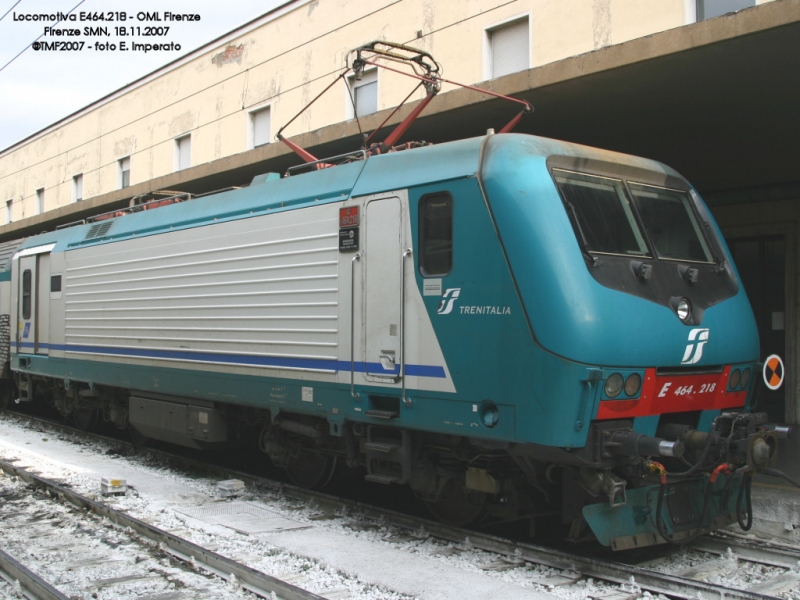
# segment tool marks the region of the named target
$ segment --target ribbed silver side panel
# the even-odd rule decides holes
[[[85,353],[145,360],[237,364],[275,367],[263,357],[280,358],[280,369],[335,370],[338,338],[338,223],[335,211],[320,207],[92,247],[67,252],[65,291],[66,353]],[[296,227],[296,222],[322,213],[332,216]]]

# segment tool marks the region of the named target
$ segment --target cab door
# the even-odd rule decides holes
[[[47,251],[36,253],[23,251],[18,259],[17,304],[17,330],[16,337],[18,353],[47,355],[49,351],[49,284],[50,280],[49,255]]]
[[[387,197],[367,201],[365,208],[365,229],[366,237],[364,250],[366,290],[364,305],[366,375],[371,377],[398,382],[402,376],[403,267],[403,204],[399,197]]]

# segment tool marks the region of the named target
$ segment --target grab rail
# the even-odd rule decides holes
[[[361,257],[361,253],[357,253],[353,258],[351,262],[351,307],[350,316],[351,320],[350,325],[350,338],[351,370],[350,380],[351,386],[351,396],[356,400],[360,400],[360,394],[355,392],[354,375],[355,370],[354,366],[355,346],[355,321],[354,317],[355,313],[355,267],[356,261],[359,261]]]
[[[406,248],[402,255],[401,262],[401,288],[400,331],[400,366],[401,388],[401,397],[403,402],[407,407],[411,405],[412,401],[406,397],[405,349],[405,311],[406,305],[405,290],[406,286],[405,267],[406,258],[412,255],[412,248]]]

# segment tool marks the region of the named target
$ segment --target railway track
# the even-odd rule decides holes
[[[68,597],[12,556],[4,551],[0,550],[0,590],[4,598],[23,597],[33,600],[68,600]]]
[[[0,558],[3,569],[34,598],[100,597],[118,598],[140,596],[144,593],[164,600],[168,598],[250,598],[251,593],[264,598],[279,598],[285,600],[324,600],[324,597],[262,573],[85,496],[5,461],[0,461],[0,468],[8,476],[0,480],[0,518],[5,550]],[[11,530],[24,529],[24,536],[9,535]]]
[[[461,554],[480,552],[480,568],[488,575],[502,573],[507,577],[518,577],[534,590],[563,594],[575,589],[578,597],[589,597],[607,600],[622,600],[640,597],[645,593],[673,598],[698,599],[735,599],[796,598],[800,590],[797,566],[800,555],[797,551],[725,536],[705,537],[691,548],[665,554],[646,563],[634,564],[566,552],[533,544],[510,540],[480,532],[449,527],[410,515],[403,514],[298,488],[248,474],[196,463],[165,453],[154,453],[189,468],[211,470],[222,479],[236,478],[246,481],[252,498],[271,505],[280,504],[297,518],[304,518],[316,527],[338,527],[355,535],[372,532],[383,542],[407,546],[409,552],[416,552],[438,560],[456,559]],[[742,579],[742,571],[751,571],[747,578]],[[306,517],[297,517],[298,511],[306,511]]]

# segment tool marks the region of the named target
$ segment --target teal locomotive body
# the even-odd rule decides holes
[[[245,188],[174,203],[159,202],[27,239],[14,252],[0,283],[11,326],[10,362],[20,402],[49,398],[63,414],[86,426],[99,417],[143,436],[199,447],[255,436],[261,449],[301,485],[322,486],[339,464],[361,469],[372,482],[408,484],[438,518],[451,522],[532,519],[557,507],[576,538],[591,530],[602,543],[620,548],[680,540],[738,519],[744,524],[751,472],[774,459],[774,438],[762,415],[746,412],[760,347],[753,315],[720,232],[696,191],[677,172],[653,161],[527,135],[500,134],[357,159],[286,177],[262,176]]]

